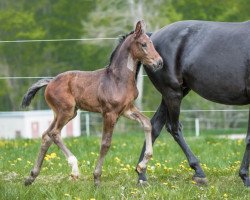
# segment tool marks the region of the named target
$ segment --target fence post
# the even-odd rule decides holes
[[[86,126],[86,135],[89,136],[90,134],[90,125],[89,112],[87,112],[85,116],[85,120],[86,124],[85,122]]]
[[[198,137],[199,137],[200,133],[199,119],[200,118],[195,118],[195,136]]]

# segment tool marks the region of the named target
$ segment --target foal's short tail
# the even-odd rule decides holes
[[[48,85],[48,84],[52,79],[53,78],[49,78],[45,79],[42,79],[33,84],[28,90],[26,94],[24,95],[21,106],[22,107],[24,108],[30,105],[31,101],[34,97],[38,90],[47,85]]]

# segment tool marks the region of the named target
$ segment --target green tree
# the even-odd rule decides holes
[[[129,32],[134,28],[135,19],[143,18],[146,22],[148,31],[154,31],[175,21],[195,19],[219,21],[243,21],[249,19],[250,7],[249,8],[250,0],[230,0],[226,1],[220,0],[209,0],[205,1],[193,0],[161,0],[157,1],[143,0],[130,0],[126,1],[118,0],[105,1],[97,0],[93,1],[87,0],[76,0],[73,2],[66,0],[21,0],[17,1],[15,0],[1,1],[0,3],[0,40],[44,39],[115,37]],[[92,70],[103,67],[109,62],[110,53],[117,43],[113,40],[98,41],[93,42],[79,41],[57,42],[17,43],[0,43],[0,76],[54,76],[61,72],[74,69],[85,70]],[[0,110],[18,110],[21,99],[26,90],[36,80],[0,80]],[[149,80],[145,77],[143,100],[144,110],[154,110],[160,100],[160,96]],[[192,91],[183,102],[183,109],[202,108],[216,108],[221,106],[203,100]],[[32,105],[36,108],[45,108],[42,92]]]

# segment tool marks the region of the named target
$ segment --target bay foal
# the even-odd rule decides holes
[[[52,79],[42,79],[31,86],[23,98],[22,107],[28,106],[38,90],[46,85],[45,94],[45,98],[47,103],[54,112],[54,119],[48,129],[43,133],[41,146],[37,160],[29,176],[25,181],[25,185],[29,185],[35,180],[39,173],[45,156],[48,149],[53,142],[61,149],[67,159],[69,164],[72,168],[71,177],[75,180],[79,175],[79,171],[76,157],[71,152],[65,145],[60,135],[61,129],[72,119],[77,115],[77,110],[80,109],[92,112],[98,112],[102,114],[103,118],[103,129],[100,153],[94,172],[94,181],[97,186],[100,182],[104,158],[108,151],[111,144],[113,130],[117,120],[122,115],[130,119],[135,120],[141,123],[145,131],[146,149],[143,160],[136,166],[139,174],[146,168],[146,165],[152,155],[151,125],[149,120],[134,106],[133,101],[137,98],[138,92],[135,81],[137,65],[139,61],[154,70],[162,66],[162,59],[156,51],[150,39],[145,33],[145,25],[143,21],[139,21],[136,25],[135,30],[123,38],[112,54],[110,60],[110,64],[105,68],[98,70],[89,72],[83,71],[68,71],[60,74]]]

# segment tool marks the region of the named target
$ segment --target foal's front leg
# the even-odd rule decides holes
[[[145,116],[133,105],[132,106],[132,107],[124,113],[124,116],[130,119],[140,122],[144,129],[145,135],[146,150],[145,151],[144,156],[141,162],[138,164],[136,169],[138,173],[142,173],[145,172],[147,163],[151,158],[153,154],[152,141],[151,131],[152,129],[151,124],[149,119]]]
[[[116,122],[118,118],[117,114],[113,113],[107,113],[103,115],[103,131],[102,136],[101,147],[99,157],[93,174],[94,176],[94,182],[97,187],[100,183],[100,179],[102,172],[102,166],[104,161],[104,157],[105,157],[111,145],[113,130]]]

